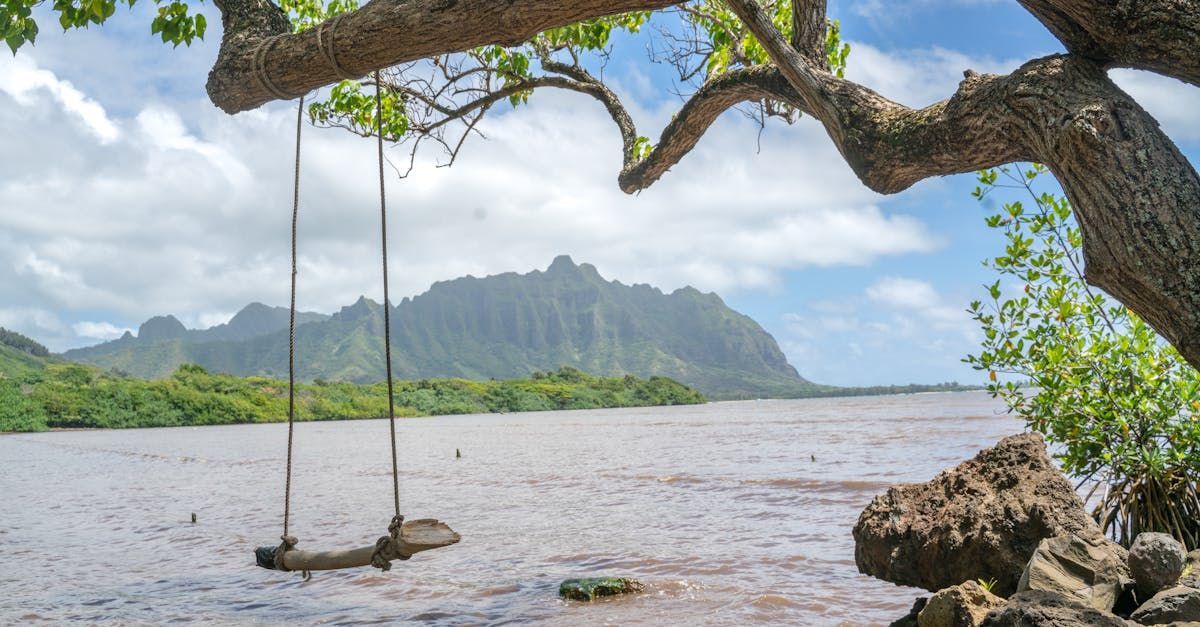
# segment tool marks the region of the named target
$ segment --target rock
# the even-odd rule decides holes
[[[990,612],[980,624],[980,627],[1053,627],[1082,626],[1105,627],[1136,627],[1136,625],[1111,613],[1098,610],[1059,593],[1045,591],[1031,590],[1016,594],[1001,606]]]
[[[1126,563],[1128,555],[1124,548],[1100,534],[1093,534],[1082,537],[1073,533],[1042,540],[1024,570],[1017,586],[1017,591],[1036,590],[1062,593],[1099,610],[1111,611],[1130,580]]]
[[[1143,604],[1131,615],[1131,619],[1143,625],[1159,625],[1177,622],[1200,621],[1200,589],[1183,586],[1176,586],[1159,592]]]
[[[1143,532],[1137,536],[1129,550],[1128,563],[1131,575],[1135,581],[1139,599],[1148,599],[1162,589],[1173,586],[1180,578],[1187,555],[1182,544],[1168,534],[1153,532]]]
[[[993,594],[974,581],[969,581],[962,584],[941,590],[934,594],[919,613],[917,623],[919,627],[977,627],[990,610],[1003,604],[1004,600]]]
[[[1177,585],[1200,589],[1200,549],[1196,549],[1187,554],[1183,568]]]
[[[873,500],[860,516],[853,533],[856,542],[855,557],[859,571],[890,582],[936,591],[965,581],[996,579],[995,593],[1004,597],[1014,592],[1022,570],[1042,539],[1068,533],[1100,534],[1066,477],[1052,464],[1040,434],[1023,434],[1002,439],[996,446],[922,484],[895,486]]]
[[[642,584],[634,579],[613,577],[597,577],[593,578],[569,579],[562,582],[559,588],[559,595],[572,600],[591,601],[599,597],[641,592],[643,588]]]
[[[888,627],[918,627],[918,617],[920,612],[925,606],[928,601],[928,597],[920,597],[915,601],[911,610],[907,615],[890,623]]]

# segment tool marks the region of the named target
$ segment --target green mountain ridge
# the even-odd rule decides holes
[[[499,274],[483,278],[467,277],[435,283],[426,293],[398,302],[392,310],[393,369],[397,377],[411,379],[458,377],[469,379],[509,379],[568,366],[599,375],[667,376],[695,388],[711,398],[784,397],[806,395],[823,388],[804,380],[787,361],[775,340],[752,319],[729,308],[718,295],[685,287],[668,294],[646,284],[628,286],[604,279],[591,264],[577,264],[561,255],[544,271]],[[242,375],[285,376],[287,364],[287,310],[255,304],[242,311],[229,324],[202,331],[188,330],[172,316],[157,317],[142,325],[136,338],[129,334],[118,340],[65,353],[66,358],[147,378],[165,378],[184,363],[195,363],[213,371]],[[384,379],[383,309],[381,304],[364,298],[332,315],[306,314],[297,329],[297,374],[304,381],[322,380],[368,383]]]

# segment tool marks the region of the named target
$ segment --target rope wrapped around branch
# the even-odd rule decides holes
[[[392,560],[407,560],[412,556],[401,553],[402,542],[400,537],[405,517],[401,515],[395,515],[388,527],[389,535],[381,536],[377,541],[371,557],[371,565],[383,571],[390,571]]]

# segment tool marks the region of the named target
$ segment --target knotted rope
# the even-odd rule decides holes
[[[260,87],[265,91],[282,100],[290,100],[296,97],[285,92],[276,86],[267,73],[265,67],[265,58],[271,48],[284,34],[277,34],[261,41],[255,49],[253,56],[253,63],[254,75]]]
[[[345,14],[340,14],[332,19],[321,23],[317,29],[318,48],[330,66],[338,77],[344,80],[353,80],[359,78],[360,74],[355,74],[344,69],[336,58],[334,38],[338,24]],[[327,37],[325,33],[327,26],[329,31]]]
[[[289,568],[286,567],[284,557],[286,552],[295,548],[299,541],[294,536],[284,535],[281,538],[281,544],[276,550],[274,558],[275,569],[280,571],[291,572]],[[303,582],[311,580],[311,572],[305,569],[302,573]]]
[[[389,535],[382,536],[377,540],[376,545],[371,557],[371,565],[388,572],[391,568],[391,561],[398,559],[403,561],[408,559],[412,556],[401,553],[402,542],[401,535],[404,519],[402,515],[395,515],[388,527]]]

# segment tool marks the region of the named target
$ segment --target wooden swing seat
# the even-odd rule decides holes
[[[417,553],[456,544],[462,538],[446,524],[435,519],[420,519],[403,522],[397,541],[393,540],[386,549],[384,556],[389,560],[405,560]],[[377,549],[377,544],[354,549],[327,551],[314,551],[295,549],[285,551],[282,560],[284,571],[310,571],[348,569],[372,565],[372,559]],[[279,547],[260,547],[255,551],[258,565],[276,571],[275,556]]]

